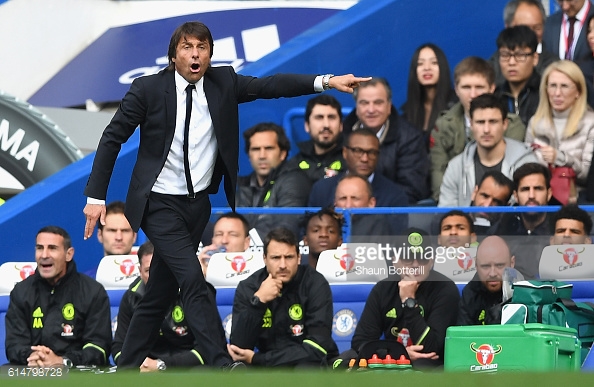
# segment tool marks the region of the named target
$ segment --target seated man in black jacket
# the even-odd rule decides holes
[[[377,283],[371,290],[351,342],[352,349],[340,355],[343,360],[352,357],[352,351],[358,352],[364,344],[379,339],[383,336],[387,340],[396,340],[405,346],[412,363],[413,367],[436,367],[443,364],[443,359],[446,331],[448,327],[454,325],[457,319],[457,307],[460,299],[458,290],[454,282],[445,276],[433,270],[433,265],[436,251],[428,241],[429,237],[425,231],[410,227],[405,234],[404,242],[394,237],[394,246],[399,246],[397,256],[393,258],[394,267],[390,270],[389,277]]]
[[[324,276],[308,265],[300,265],[300,256],[297,238],[289,229],[279,228],[271,231],[267,236],[264,243],[264,258],[265,266],[238,284],[234,299],[231,334],[228,350],[234,361],[240,361],[257,366],[282,366],[286,367],[305,366],[326,366],[329,360],[339,353],[331,335],[333,312],[332,294],[329,285]]]
[[[45,226],[36,234],[35,255],[37,266],[35,273],[16,285],[10,295],[10,302],[6,315],[6,354],[10,364],[40,367],[58,366],[101,366],[108,363],[111,340],[111,322],[108,296],[101,284],[76,270],[76,265],[73,260],[74,252],[69,234],[62,228],[55,226]]]
[[[375,77],[369,81],[363,82],[354,90],[353,95],[357,106],[344,120],[344,133],[346,137],[352,132],[365,128],[371,130],[378,138],[380,145],[380,151],[375,171],[402,187],[408,198],[408,203],[412,204],[429,197],[429,191],[428,180],[430,163],[422,131],[411,124],[398,114],[397,110],[392,103],[392,91],[386,79],[381,77]]]
[[[502,285],[503,274],[506,267],[515,267],[515,258],[511,254],[508,246],[504,239],[498,236],[489,236],[482,241],[477,249],[476,262],[477,273],[471,281],[464,287],[459,308],[457,325],[478,325],[501,324]]]
[[[288,164],[286,160],[291,144],[282,127],[273,123],[260,123],[246,130],[243,134],[245,142],[245,149],[254,172],[246,176],[239,176],[237,184],[236,207],[301,207],[306,206],[311,187],[311,181],[297,166]],[[258,232],[263,237],[274,227],[284,226],[298,233],[299,216],[246,215],[247,220]]]
[[[190,367],[204,365],[203,359],[195,346],[194,337],[185,320],[179,295],[175,303],[171,305],[161,325],[161,329],[158,339],[151,350],[149,354],[140,367],[141,372],[163,371],[173,367]],[[140,270],[140,277],[133,282],[122,298],[118,313],[117,327],[112,346],[112,356],[117,365],[126,334],[133,314],[145,293],[145,287],[149,277],[149,271],[154,250],[152,243],[148,241],[141,245],[138,251]]]

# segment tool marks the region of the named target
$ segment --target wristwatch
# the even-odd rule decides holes
[[[323,90],[329,90],[330,88],[329,81],[331,77],[334,77],[334,74],[327,74],[322,77],[322,82]]]
[[[402,307],[406,309],[413,309],[417,306],[417,302],[416,299],[412,298],[408,297],[410,298],[404,299],[406,300],[402,303]]]
[[[250,301],[252,305],[257,307],[261,305],[262,305],[262,303],[258,296],[257,296],[254,294],[251,299]]]
[[[156,359],[157,369],[159,371],[165,371],[167,367],[164,361],[160,359]]]
[[[68,368],[72,368],[73,364],[71,360],[69,358],[65,357],[63,357],[62,363],[64,367]]]

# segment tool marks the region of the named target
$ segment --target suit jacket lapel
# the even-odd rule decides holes
[[[164,99],[166,115],[165,120],[165,141],[163,145],[163,157],[166,158],[170,150],[175,131],[177,110],[177,96],[175,86],[175,82],[174,71],[167,71],[166,74],[164,88],[165,86]]]
[[[220,100],[221,98],[220,91],[211,78],[207,70],[204,76],[204,81],[203,85],[205,94],[208,104],[209,110],[211,117],[216,138],[219,143],[223,135],[222,130],[222,125],[220,121],[221,118],[219,114],[221,104]]]

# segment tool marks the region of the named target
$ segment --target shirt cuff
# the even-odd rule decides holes
[[[254,366],[263,366],[265,361],[264,354],[259,352],[256,352],[252,358],[251,364]]]
[[[322,82],[323,78],[323,77],[321,74],[314,79],[314,89],[316,92],[320,92],[324,91]]]
[[[105,200],[97,199],[89,197],[87,197],[87,204],[92,204],[105,205]]]

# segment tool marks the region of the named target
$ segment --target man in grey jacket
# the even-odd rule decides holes
[[[470,107],[471,128],[474,140],[467,144],[463,152],[451,160],[445,172],[440,191],[439,207],[449,207],[470,206],[471,198],[476,182],[481,180],[482,176],[489,171],[498,171],[511,178],[516,168],[528,162],[534,162],[536,158],[530,147],[518,141],[508,138],[503,138],[508,126],[507,107],[504,101],[492,94],[484,94],[472,100]]]

